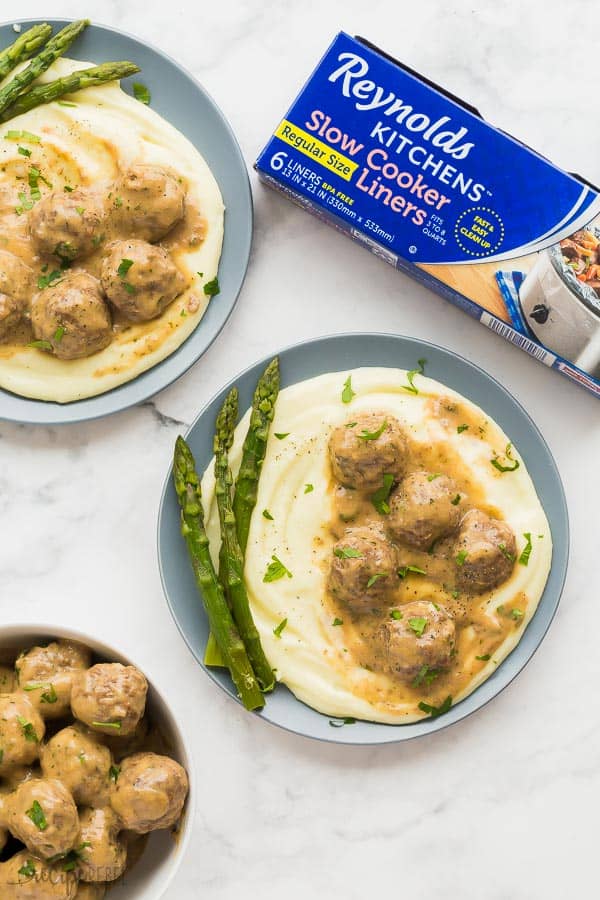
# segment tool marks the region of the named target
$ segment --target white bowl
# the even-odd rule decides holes
[[[183,857],[192,831],[195,796],[193,764],[189,744],[179,728],[170,710],[168,701],[142,667],[137,666],[136,662],[117,649],[76,630],[52,625],[17,625],[0,626],[0,653],[6,649],[25,649],[34,645],[39,641],[62,639],[77,641],[87,646],[102,660],[134,665],[146,674],[149,686],[147,708],[153,722],[159,727],[169,746],[169,754],[187,770],[190,786],[190,790],[176,838],[169,830],[158,831],[151,834],[141,857],[116,885],[127,900],[160,900],[172,880]]]

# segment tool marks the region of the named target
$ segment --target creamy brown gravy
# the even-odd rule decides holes
[[[401,566],[415,566],[425,571],[426,575],[407,573],[389,599],[389,603],[366,614],[356,614],[345,604],[326,591],[326,615],[342,620],[344,651],[356,665],[380,675],[375,686],[367,678],[352,687],[368,702],[375,704],[422,700],[438,707],[448,695],[455,697],[465,690],[472,679],[489,662],[475,657],[489,655],[493,662],[494,653],[510,632],[521,628],[521,621],[499,613],[493,618],[481,610],[494,591],[476,594],[456,590],[456,566],[452,551],[454,539],[452,535],[437,542],[428,551],[420,551],[396,541]],[[411,601],[429,599],[447,610],[455,618],[456,642],[452,665],[428,684],[425,678],[416,687],[412,680],[380,674],[378,661],[378,642],[373,640],[374,633],[393,609]],[[410,443],[407,473],[425,470],[450,476],[463,496],[461,503],[463,514],[475,507],[496,518],[503,519],[500,511],[486,502],[485,492],[449,441],[441,441],[433,445],[425,445],[412,439]],[[376,522],[385,524],[385,517],[376,512],[369,495],[340,486],[332,477],[329,488],[331,515],[328,528],[335,541],[342,538],[347,528]],[[453,399],[443,398],[428,400],[428,414],[441,419],[451,433],[460,425],[468,424],[470,434],[482,439],[486,438],[487,420]],[[510,609],[526,610],[527,597],[518,594],[511,602]]]
[[[39,178],[38,186],[42,197],[67,185],[73,189],[93,189],[110,201],[112,183],[120,175],[116,149],[106,142],[102,142],[106,155],[106,167],[113,173],[111,179],[100,185],[91,185],[72,157],[63,153],[49,141],[25,145],[31,152],[31,157],[11,161],[0,167],[0,248],[17,256],[33,270],[30,299],[38,291],[37,278],[60,268],[60,261],[54,256],[47,256],[38,252],[29,234],[27,210],[20,215],[15,211],[21,204],[19,193],[30,194],[28,182],[29,172],[34,165],[52,185],[52,189]],[[190,287],[194,274],[188,270],[182,258],[189,250],[202,244],[206,231],[206,221],[198,208],[186,197],[184,218],[158,244],[166,249],[186,279],[184,290]],[[106,246],[114,239],[136,238],[135,230],[120,230],[109,217],[99,230],[97,237],[102,239],[97,250],[88,256],[71,264],[70,270],[83,270],[98,278]],[[0,340],[0,358],[9,358],[34,338],[27,318],[19,327],[14,329],[4,341]],[[157,336],[156,345],[160,344],[165,336],[159,326],[161,316],[144,323],[134,323],[140,338],[154,331]],[[114,340],[127,333],[134,325],[111,306]],[[194,308],[194,298],[189,298],[189,312],[194,313],[201,302]],[[155,348],[145,342],[143,354]]]

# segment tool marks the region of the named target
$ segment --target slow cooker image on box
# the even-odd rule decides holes
[[[535,265],[525,278],[519,292],[522,309],[527,325],[537,340],[550,350],[570,361],[596,378],[600,377],[600,296],[594,287],[577,278],[577,270],[590,264],[580,260],[576,253],[578,234],[541,252]],[[594,240],[600,240],[600,229],[589,229],[586,233]],[[590,250],[590,258],[600,258],[600,251]],[[570,265],[569,253],[573,257]]]

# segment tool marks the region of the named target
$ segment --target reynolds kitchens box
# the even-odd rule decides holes
[[[600,199],[598,191],[579,177],[561,171],[537,153],[485,122],[476,110],[362,40],[339,33],[265,147],[256,164],[261,179],[367,247],[371,251],[445,297],[548,366],[556,368],[600,397]]]

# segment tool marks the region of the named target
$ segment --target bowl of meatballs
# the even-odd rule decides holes
[[[111,886],[124,886],[128,898],[161,898],[181,859],[190,828],[190,753],[165,700],[139,669],[118,652],[80,634],[55,627],[11,626],[0,631],[0,896],[6,900],[45,900],[50,898],[100,900]]]

